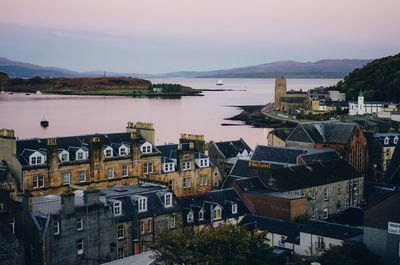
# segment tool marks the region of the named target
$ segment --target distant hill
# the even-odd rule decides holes
[[[362,90],[365,100],[372,100],[400,102],[400,53],[396,55],[374,60],[362,68],[356,69],[347,75],[344,80],[339,82],[334,86],[333,86],[328,89],[336,89],[346,93],[346,97],[351,100],[356,100],[360,90]]]
[[[307,62],[283,61],[238,68],[209,71],[183,71],[160,74],[115,73],[109,72],[106,73],[107,76],[121,76],[144,77],[150,78],[153,77],[197,77],[220,78],[273,78],[283,76],[291,78],[295,77],[300,78],[342,78],[350,72],[367,64],[370,60],[345,59],[341,60],[322,60],[315,62]],[[0,71],[6,73],[11,77],[19,77],[30,78],[38,76],[45,77],[100,77],[104,75],[104,71],[78,72],[66,69],[54,67],[44,67],[28,63],[19,62],[0,57]]]

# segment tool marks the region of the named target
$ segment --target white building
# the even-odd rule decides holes
[[[361,115],[366,114],[379,113],[383,108],[384,110],[386,104],[387,105],[391,104],[391,102],[375,101],[364,101],[364,97],[362,94],[362,90],[360,90],[360,91],[357,102],[349,102],[349,115]]]

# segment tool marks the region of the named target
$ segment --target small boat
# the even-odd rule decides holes
[[[218,80],[216,84],[217,85],[223,85],[223,81],[222,80]]]
[[[38,90],[37,92],[36,90],[36,95],[41,95],[42,93],[42,92]]]
[[[45,127],[43,128],[47,128],[49,125],[48,119],[47,121],[44,117],[40,122],[40,126]]]

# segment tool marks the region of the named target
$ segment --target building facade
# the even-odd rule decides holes
[[[349,102],[349,115],[358,115],[371,114],[378,113],[391,104],[391,102],[375,101],[364,101],[364,97],[362,93],[362,89],[360,91],[357,102]]]

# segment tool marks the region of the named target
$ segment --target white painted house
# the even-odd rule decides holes
[[[364,97],[362,93],[362,89],[360,91],[357,102],[349,102],[349,115],[360,115],[378,113],[384,109],[387,105],[391,104],[391,102],[377,101],[364,101]]]

